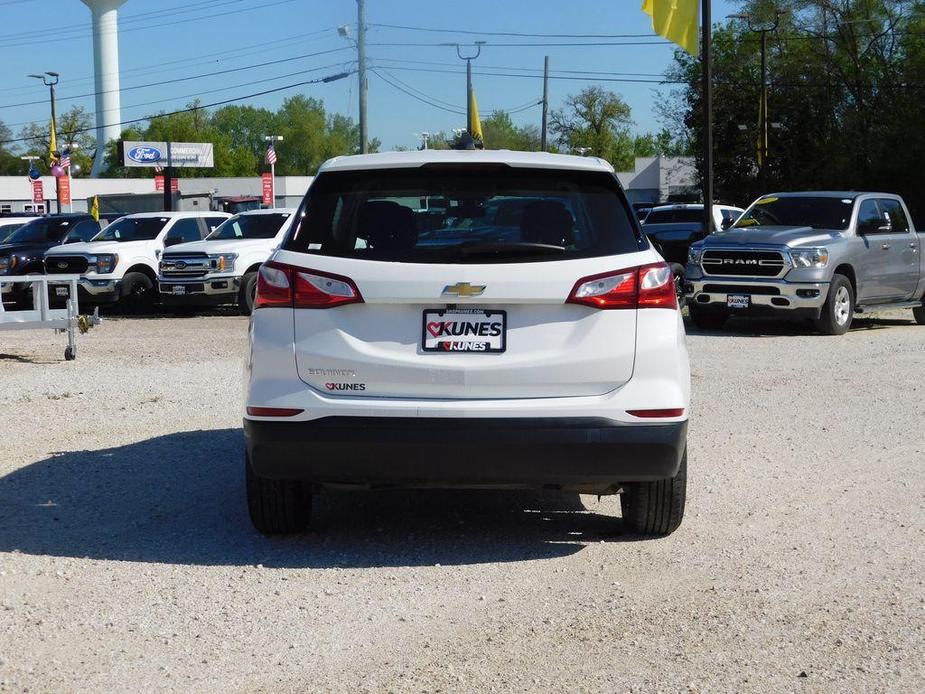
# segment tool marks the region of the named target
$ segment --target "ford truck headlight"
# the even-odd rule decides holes
[[[238,254],[232,253],[228,253],[226,254],[220,254],[210,255],[211,266],[214,271],[219,272],[232,271]]]
[[[689,249],[688,262],[695,263],[699,261],[701,257],[703,250],[701,247],[697,247],[691,246]]]
[[[815,248],[809,248],[791,249],[790,254],[792,262],[794,268],[802,269],[809,268],[822,268],[827,265],[829,257],[828,250],[822,246]]]
[[[90,258],[90,263],[96,267],[96,272],[99,274],[109,274],[113,271],[118,262],[118,256],[114,254],[100,254]]]

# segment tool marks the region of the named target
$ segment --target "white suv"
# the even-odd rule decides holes
[[[668,266],[645,239],[611,166],[600,159],[498,151],[423,151],[334,158],[321,167],[282,245],[260,269],[251,326],[245,418],[247,495],[252,523],[263,533],[299,532],[308,524],[312,494],[325,489],[404,487],[550,488],[590,494],[620,493],[625,526],[636,533],[667,534],[679,526],[683,514],[686,483],[686,440],[690,386],[686,338]]]
[[[78,289],[81,303],[102,304],[120,303],[125,309],[143,311],[149,309],[157,299],[157,272],[159,258],[165,247],[202,239],[232,215],[221,212],[149,212],[126,215],[109,224],[88,242],[68,244],[51,248],[45,255],[45,267],[48,274],[80,274]]]
[[[225,221],[203,240],[178,245],[165,250],[160,259],[158,280],[162,304],[183,308],[229,304],[237,304],[243,314],[249,315],[253,308],[257,270],[279,244],[288,228],[294,209],[263,209],[242,212]]]

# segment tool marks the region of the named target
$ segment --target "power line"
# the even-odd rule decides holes
[[[154,119],[187,113],[225,105],[291,89],[312,84],[327,83],[348,77],[357,71],[351,70],[319,78],[293,83],[241,96],[199,105],[164,113],[160,113],[121,121],[112,125],[121,126],[134,124]],[[0,141],[0,145],[22,142],[38,139],[33,137],[25,137]],[[92,127],[82,128],[74,131],[74,135],[95,131],[96,127]]]
[[[491,43],[486,45],[492,47],[565,47],[574,48],[608,46],[675,46],[672,42],[651,36],[649,41],[617,41],[595,42],[529,42],[507,43]],[[400,42],[370,42],[367,46],[388,47],[439,47],[446,48],[446,43]]]
[[[549,71],[553,73],[592,75],[616,76],[639,77],[665,77],[664,73],[643,73],[581,70],[560,70]],[[374,60],[411,64],[452,67],[458,66],[458,63],[431,61],[425,61],[396,58],[378,57]],[[497,66],[480,64],[480,69],[489,69],[532,72],[538,73],[537,78],[542,77],[543,68],[527,67]]]
[[[635,34],[588,34],[532,33],[489,31],[437,28],[387,24],[370,24],[369,26],[374,27],[425,32],[485,36],[499,36],[533,38],[651,38],[653,33]]]
[[[419,101],[438,109],[458,115],[466,115],[466,111],[445,107],[433,102],[406,89],[391,81],[374,68],[370,68],[369,71],[394,88]]]
[[[244,66],[240,66],[217,71],[159,81],[150,83],[120,88],[120,94],[126,92],[149,87],[158,86],[226,74],[293,61],[315,56],[324,55],[351,49],[348,45],[343,47],[310,53]],[[103,93],[110,93],[115,90],[100,92],[92,92],[84,94],[58,97],[58,101],[72,100],[96,96]],[[2,105],[1,109],[43,104],[48,101],[43,99],[34,101]]]

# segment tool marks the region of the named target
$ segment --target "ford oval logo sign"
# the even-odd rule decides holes
[[[130,160],[140,163],[154,163],[160,161],[162,157],[160,150],[157,148],[149,146],[140,146],[130,149],[127,155]]]

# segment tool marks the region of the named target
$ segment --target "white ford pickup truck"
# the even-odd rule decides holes
[[[261,265],[279,245],[290,225],[294,209],[263,209],[243,212],[228,219],[205,239],[175,246],[166,251],[160,259],[158,279],[162,304],[180,308],[237,304],[245,315],[249,315],[253,308],[257,271]]]
[[[109,224],[88,242],[66,244],[53,247],[45,253],[45,269],[47,274],[80,274],[78,289],[81,303],[100,304],[117,303],[127,311],[143,312],[151,308],[157,298],[156,286],[158,261],[165,248],[206,237],[231,215],[225,212],[149,212],[126,215]]]

